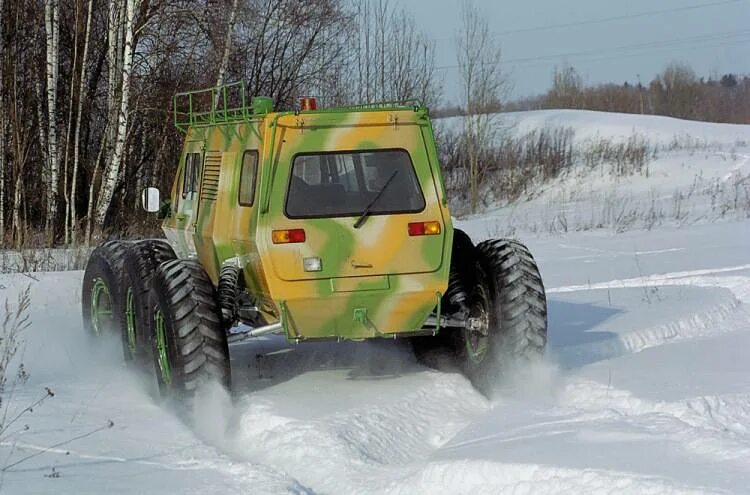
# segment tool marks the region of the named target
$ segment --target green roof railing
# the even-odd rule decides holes
[[[178,93],[173,96],[173,106],[175,127],[185,133],[189,127],[205,126],[249,120],[253,114],[252,107],[247,103],[246,86],[244,80],[216,87]]]
[[[397,100],[377,102],[373,102],[361,104],[325,108],[319,108],[309,113],[329,113],[352,112],[372,111],[393,110],[410,110],[417,111],[427,109],[419,99],[408,99],[406,100]]]
[[[173,97],[174,124],[176,128],[185,134],[190,127],[202,127],[230,123],[248,121],[259,116],[273,111],[273,101],[267,97],[254,97],[249,103],[247,93],[247,86],[243,80],[215,87],[177,93]],[[428,111],[422,102],[415,99],[375,102],[355,105],[325,108],[305,111],[301,113],[327,113],[364,112],[384,110],[397,110]]]

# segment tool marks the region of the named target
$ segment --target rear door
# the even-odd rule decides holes
[[[304,230],[304,242],[271,245],[271,254],[275,271],[280,278],[290,280],[368,276],[434,272],[441,268],[445,235],[444,221],[426,152],[418,125],[390,125],[374,126],[370,125],[305,129],[306,139],[293,148],[282,143],[274,182],[281,181],[285,189],[283,201],[274,208],[274,230]],[[319,258],[320,271],[309,271],[305,265],[308,258]],[[418,233],[414,226],[432,224],[430,234]]]

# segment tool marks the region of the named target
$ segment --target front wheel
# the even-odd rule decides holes
[[[182,260],[173,260],[160,265],[154,276],[151,293],[152,303],[153,353],[158,383],[162,395],[183,397],[192,395],[203,381],[216,381],[228,389],[231,384],[231,376],[228,345],[226,335],[222,327],[221,316],[214,288],[203,268],[197,262]]]
[[[83,279],[82,290],[82,316],[84,327],[89,335],[96,338],[110,334],[120,335],[122,322],[120,316],[123,310],[124,300],[121,291],[121,279],[123,271],[123,264],[128,248],[128,243],[123,241],[109,241],[97,247],[92,253],[87,264]]]

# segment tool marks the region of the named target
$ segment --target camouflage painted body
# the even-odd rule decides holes
[[[453,232],[429,117],[424,107],[393,107],[378,109],[348,109],[265,114],[232,122],[187,127],[185,144],[172,193],[171,215],[163,223],[164,232],[180,258],[198,258],[216,285],[223,263],[236,263],[242,268],[248,292],[254,297],[269,324],[281,320],[290,340],[320,338],[360,339],[418,332],[429,315],[434,311],[447,287]],[[416,213],[372,214],[360,228],[354,228],[358,215],[332,218],[288,219],[285,210],[293,160],[298,153],[366,150],[399,149],[408,151],[425,200],[424,210]],[[259,151],[253,206],[240,206],[238,199],[243,154],[247,150]],[[202,160],[198,192],[182,195],[187,156],[191,153],[199,153]],[[306,239],[303,243],[273,244],[272,230],[304,228]],[[409,236],[408,223],[438,221],[442,227],[439,235]],[[321,272],[305,272],[302,265],[305,257],[319,257],[323,263]]]

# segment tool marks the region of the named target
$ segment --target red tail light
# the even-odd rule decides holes
[[[272,230],[272,240],[274,244],[300,243],[305,242],[306,238],[305,230],[301,229],[290,229],[286,230]]]
[[[302,111],[311,110],[316,110],[317,108],[317,103],[316,98],[312,97],[305,97],[300,99],[300,108]]]
[[[441,227],[440,222],[434,221],[428,222],[414,222],[408,224],[408,230],[409,236],[437,235],[441,233]]]

